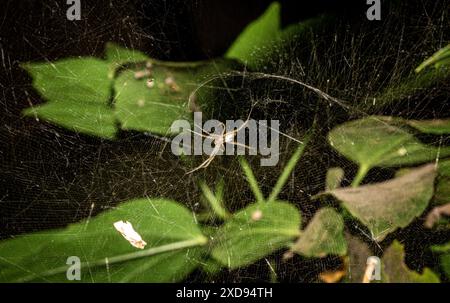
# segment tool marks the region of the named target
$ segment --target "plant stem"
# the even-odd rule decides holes
[[[268,202],[273,201],[275,200],[280,192],[287,181],[299,159],[300,159],[309,140],[310,136],[311,135],[308,135],[305,140],[303,144],[299,145],[299,146],[295,152],[291,157],[288,162],[286,166],[283,170],[275,185],[272,190],[271,194],[267,200]]]
[[[222,204],[217,198],[208,186],[204,182],[200,182],[200,187],[202,191],[204,196],[209,203],[214,213],[220,218],[225,220],[226,219],[230,217],[229,213]]]
[[[220,205],[223,205],[224,197],[224,180],[222,177],[219,182],[217,184],[215,188],[215,196],[218,201],[219,201]]]
[[[363,180],[367,174],[370,168],[368,166],[364,165],[360,165],[358,169],[358,171],[351,185],[352,187],[356,187],[360,185],[360,184]]]
[[[166,245],[164,245],[126,254],[115,256],[110,258],[106,258],[89,262],[84,262],[79,265],[82,267],[86,267],[90,268],[92,267],[110,265],[116,263],[120,263],[144,257],[147,257],[159,254],[161,253],[173,251],[196,246],[205,245],[208,241],[206,237],[202,236],[193,239],[171,243]],[[36,278],[41,277],[49,276],[65,272],[69,268],[69,264],[68,266],[62,266],[45,272],[41,274],[35,273],[25,277],[17,282],[25,282],[30,281]]]
[[[278,283],[278,277],[276,271],[276,262],[275,264],[274,260],[269,260],[266,258],[265,260],[267,263],[270,270],[270,283]]]
[[[265,200],[263,194],[258,185],[257,181],[253,172],[248,162],[242,157],[239,159],[242,168],[247,178],[247,180],[254,195],[257,202],[264,202]]]

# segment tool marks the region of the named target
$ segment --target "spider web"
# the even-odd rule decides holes
[[[129,199],[139,197],[167,197],[183,203],[195,212],[203,210],[197,181],[204,180],[212,186],[222,178],[225,182],[225,199],[228,209],[235,211],[252,202],[253,198],[236,158],[216,157],[208,168],[186,176],[185,172],[204,161],[201,157],[195,157],[192,164],[184,162],[172,154],[168,143],[149,134],[121,132],[116,141],[106,141],[74,133],[44,122],[21,117],[20,110],[42,102],[30,85],[30,80],[18,66],[21,61],[51,61],[70,56],[101,56],[106,42],[116,41],[128,47],[146,51],[149,56],[164,59],[193,60],[223,51],[225,46],[213,39],[214,50],[204,50],[205,41],[200,38],[210,32],[201,27],[208,13],[202,1],[187,2],[160,0],[142,5],[137,2],[105,1],[83,1],[82,21],[70,22],[65,19],[66,6],[57,1],[36,2],[7,0],[0,21],[1,88],[0,105],[2,109],[0,133],[1,147],[0,238],[6,238],[19,234],[63,226],[94,215]],[[342,11],[332,20],[332,26],[312,27],[273,55],[263,71],[267,75],[277,75],[305,83],[337,99],[345,101],[345,106],[323,98],[313,91],[287,80],[247,72],[231,76],[217,75],[221,81],[213,81],[207,88],[215,91],[217,100],[209,109],[212,117],[220,120],[246,118],[251,109],[253,119],[280,119],[282,132],[300,140],[315,121],[319,127],[318,134],[305,153],[279,198],[295,204],[301,210],[304,227],[319,207],[309,198],[324,189],[327,168],[338,166],[345,170],[343,185],[349,185],[356,171],[356,166],[332,150],[326,141],[326,135],[334,126],[349,120],[371,114],[393,115],[417,119],[449,117],[449,81],[443,82],[377,107],[375,96],[386,87],[396,87],[425,58],[450,41],[449,4],[444,1],[427,1],[423,0],[390,6],[380,22],[368,22],[362,10],[358,13]],[[222,272],[215,277],[198,270],[188,277],[187,281],[269,281],[275,270],[278,282],[316,282],[318,273],[339,268],[342,262],[339,258],[305,259],[297,256],[287,261],[281,259],[279,252],[242,269]],[[446,235],[424,231],[418,221],[394,235],[406,243],[408,265],[417,270],[437,263],[425,249],[431,243],[442,242]],[[259,157],[248,157],[263,192],[267,196],[298,143],[283,135],[280,142],[280,161],[276,167],[259,167]],[[369,245],[374,255],[380,255],[392,240],[391,236],[378,245],[367,236],[364,228],[356,222],[347,229]],[[367,182],[386,180],[394,175],[393,169],[373,169],[367,178]],[[435,145],[449,143],[444,139],[438,141],[422,138]],[[194,22],[187,16],[201,14]]]

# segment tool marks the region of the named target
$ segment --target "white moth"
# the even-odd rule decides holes
[[[133,228],[132,224],[130,222],[126,221],[118,221],[113,224],[116,230],[120,232],[125,239],[133,246],[140,249],[144,249],[144,248],[147,244],[141,237]]]

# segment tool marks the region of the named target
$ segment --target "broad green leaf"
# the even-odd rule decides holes
[[[429,58],[426,60],[415,69],[416,73],[420,72],[426,68],[432,66],[435,68],[439,68],[443,66],[449,66],[450,64],[450,45],[448,45],[438,51]]]
[[[445,157],[450,155],[450,147],[440,148],[426,145],[422,143],[411,134],[401,128],[390,124],[385,117],[372,116],[366,118],[345,123],[333,129],[328,136],[329,142],[335,149],[348,158],[359,164],[359,173],[356,179],[361,180],[372,167],[389,167],[405,165],[413,165],[435,160],[438,155]],[[355,185],[360,182],[354,182]]]
[[[319,210],[314,216],[297,241],[292,247],[291,251],[307,257],[324,257],[328,255],[335,255],[342,256],[347,253],[347,245],[344,236],[344,223],[342,217],[333,209],[328,207]]]
[[[42,119],[82,133],[108,138],[114,138],[116,124],[113,120],[113,110],[115,116],[126,130],[150,131],[159,134],[166,135],[173,121],[179,119],[191,119],[190,111],[202,109],[194,102],[200,95],[203,102],[206,98],[212,102],[211,92],[204,89],[188,102],[190,94],[201,82],[210,77],[239,66],[233,60],[222,60],[188,63],[162,62],[150,59],[144,53],[134,50],[124,48],[112,43],[108,43],[105,50],[106,60],[102,60],[89,57],[64,59],[56,62],[40,63],[28,63],[23,65],[33,78],[33,85],[48,102],[43,106],[27,109],[26,114],[35,116]],[[150,75],[141,79],[135,79],[135,71],[128,69],[119,74],[113,85],[113,81],[118,67],[126,63],[141,63],[149,69]],[[113,87],[115,91],[115,108],[108,109]],[[146,82],[150,79],[154,80],[153,87]],[[59,103],[56,105],[48,105],[51,103]]]
[[[28,116],[33,117],[37,117],[44,120],[64,127],[71,130],[81,133],[109,139],[113,139],[115,137],[116,129],[116,124],[113,109],[105,105],[96,103],[72,102],[67,104],[64,102],[48,102],[48,103],[38,106],[26,109],[23,113]]]
[[[427,208],[429,202],[433,195],[434,184],[436,173],[435,164],[430,164],[414,169],[408,173],[394,179],[379,183],[361,186],[356,188],[339,188],[325,193],[333,196],[340,201],[347,210],[355,217],[368,227],[374,240],[379,241],[383,240],[386,235],[394,231],[398,228],[402,228],[408,225]]]
[[[259,56],[255,53],[263,53],[265,49],[270,48],[273,41],[279,37],[280,33],[280,4],[276,2],[273,2],[264,13],[259,18],[248,25],[232,44],[225,55],[225,57],[239,60],[251,68],[256,68],[259,63]]]
[[[232,269],[250,264],[290,244],[292,240],[299,236],[299,231],[301,220],[299,212],[293,205],[282,202],[269,202],[253,204],[238,212],[222,226],[214,237],[214,244],[211,255],[215,259],[222,264]]]
[[[450,119],[434,119],[432,120],[407,120],[407,123],[411,126],[419,130],[420,132],[438,135],[450,134]]]
[[[251,70],[259,70],[264,69],[273,64],[275,58],[280,57],[285,57],[291,48],[291,41],[302,41],[305,45],[311,43],[311,39],[315,31],[320,29],[325,32],[334,27],[336,22],[334,15],[322,15],[297,23],[291,24],[284,28],[281,28],[281,5],[277,2],[273,2],[259,18],[249,24],[234,41],[224,56],[230,58],[237,59],[244,63]]]
[[[152,88],[147,88],[145,80],[136,80],[134,76],[134,71],[128,70],[121,73],[116,80],[115,87],[116,94],[115,99],[115,110],[122,129],[128,130],[147,131],[158,134],[167,135],[171,134],[170,127],[173,121],[181,119],[191,120],[190,116],[187,109],[187,104],[189,95],[189,91],[179,92],[171,91],[164,83],[164,77],[170,77],[163,70],[155,71],[154,78],[157,85]]]
[[[136,79],[135,73],[139,71],[129,69],[124,71],[118,75],[114,87],[116,94],[114,104],[117,117],[123,129],[128,130],[146,131],[162,135],[171,135],[170,127],[173,122],[180,119],[191,120],[191,116],[192,104],[189,104],[189,95],[206,79],[232,67],[234,62],[223,60],[219,60],[215,62],[174,63],[149,60],[152,64],[151,73],[148,78]],[[150,79],[154,80],[151,88],[149,88],[147,82]]]
[[[27,63],[22,65],[29,73],[33,79],[33,87],[41,94],[43,98],[50,102],[63,102],[67,104],[83,102],[83,105],[89,102],[106,105],[110,97],[111,79],[108,78],[109,64],[102,60],[90,57],[77,58],[63,59],[55,62],[35,63]]]
[[[0,281],[7,282],[34,281],[67,282],[66,271],[69,267],[66,263],[68,256],[78,256],[81,261],[81,282],[167,282],[180,281],[198,265],[202,252],[202,247],[207,241],[196,224],[192,215],[186,208],[173,201],[161,199],[141,199],[123,203],[116,208],[102,213],[97,216],[69,226],[65,229],[45,231],[21,236],[0,242]],[[144,249],[134,248],[112,225],[118,221],[128,221],[147,244]]]
[[[42,105],[29,108],[24,111],[25,115],[32,116],[64,127],[82,133],[112,139],[117,132],[112,109],[107,106],[110,97],[112,81],[108,75],[109,65],[104,61],[94,58],[86,57],[65,59],[56,62],[40,63],[28,63],[23,65],[33,78],[33,86],[47,102]]]
[[[438,254],[439,254],[440,261],[440,265],[447,277],[450,278],[450,242],[447,243],[442,245],[436,245],[432,247],[432,251]]]
[[[404,252],[404,246],[400,244],[396,239],[390,247],[386,249],[381,260],[382,268],[382,282],[387,283],[440,283],[439,277],[428,268],[424,268],[422,275],[415,271],[408,268],[404,262],[405,253]]]
[[[344,172],[342,168],[338,167],[334,167],[327,170],[326,179],[326,189],[327,191],[339,188],[344,177]]]
[[[440,161],[440,162],[438,166],[438,175],[435,193],[434,200],[437,204],[443,204],[450,203],[450,160],[445,160],[447,161]]]

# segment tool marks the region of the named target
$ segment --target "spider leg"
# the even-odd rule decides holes
[[[243,124],[236,129],[233,130],[223,134],[223,136],[228,136],[230,134],[236,134],[248,123],[249,119],[247,119]]]
[[[213,156],[209,156],[211,157],[204,162],[206,162],[204,166],[202,167],[204,168],[208,167],[210,163],[214,160],[215,156],[214,154]]]
[[[212,134],[206,131],[200,126],[194,123],[194,127],[195,126],[199,128],[204,132],[208,134],[210,137],[211,135]]]
[[[240,131],[242,128],[246,126],[246,125],[249,121],[249,119],[247,119],[237,130],[236,128],[236,133]]]
[[[210,138],[211,135],[205,136],[207,135],[202,134],[192,130],[188,129],[187,130],[192,133],[200,136],[206,138]]]
[[[190,174],[202,168],[206,168],[211,163],[215,156],[216,155],[211,155],[210,157],[197,167],[194,169],[186,173],[185,174],[185,175]]]
[[[222,131],[221,135],[223,136],[225,134],[226,128],[225,124],[222,122],[220,122],[220,124],[222,127]]]
[[[205,138],[218,137],[223,136],[225,132],[225,124],[222,122],[220,122],[221,127],[222,125],[222,130],[221,134],[219,134],[211,133],[201,128],[202,132],[203,132],[209,135],[205,135],[203,134],[190,129],[186,129],[190,132],[196,134]]]
[[[250,118],[253,108],[254,107],[252,107],[245,122],[238,128],[234,131],[236,131],[236,133],[240,131],[244,126],[245,128],[245,125],[249,122]]]

